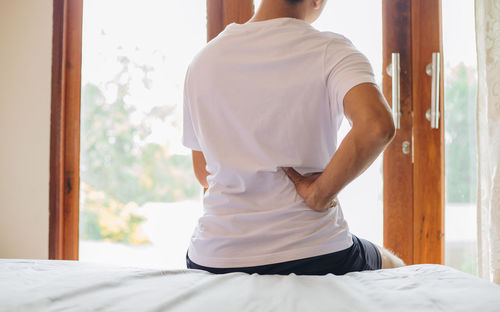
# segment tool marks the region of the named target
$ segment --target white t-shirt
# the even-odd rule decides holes
[[[323,171],[336,151],[337,132],[343,117],[343,97],[351,88],[361,83],[375,82],[373,71],[366,57],[357,50],[348,39],[338,34],[319,31],[303,20],[287,17],[243,24],[231,24],[196,55],[187,70],[184,89],[184,121],[182,142],[186,147],[203,152],[207,165],[209,187],[203,198],[204,211],[191,238],[188,255],[192,261],[203,266],[222,268],[256,266],[317,256],[342,250],[352,246],[352,238],[340,204],[324,212],[313,211],[297,193],[294,184],[279,167],[289,166],[304,174]]]

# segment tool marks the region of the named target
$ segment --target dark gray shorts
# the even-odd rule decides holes
[[[233,272],[242,272],[250,274],[256,273],[261,275],[268,274],[272,274],[287,275],[291,273],[298,275],[325,275],[329,273],[340,275],[355,271],[374,270],[381,269],[382,265],[381,255],[377,247],[369,241],[358,237],[352,233],[353,245],[347,249],[328,254],[284,262],[270,264],[258,266],[231,268],[212,268],[199,265],[191,261],[186,252],[186,263],[188,269],[198,269],[217,274],[221,274]]]

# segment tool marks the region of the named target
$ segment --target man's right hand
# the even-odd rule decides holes
[[[336,199],[331,199],[326,197],[317,189],[317,185],[314,183],[321,173],[316,173],[309,176],[304,176],[299,173],[291,167],[282,167],[283,170],[295,185],[297,193],[303,198],[308,206],[312,209],[316,211],[321,212],[328,210],[328,209],[337,205]]]
[[[283,169],[288,176],[293,182],[299,195],[304,199],[309,207],[316,211],[325,211],[336,205],[335,199],[342,189],[361,174],[371,164],[390,142],[395,134],[395,128],[390,108],[378,87],[372,83],[363,83],[352,88],[344,97],[344,115],[350,122],[352,127],[345,137],[322,173],[306,177],[289,167]]]

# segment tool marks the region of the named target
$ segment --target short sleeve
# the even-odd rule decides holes
[[[189,67],[186,73],[184,84],[183,97],[183,123],[182,144],[185,146],[193,150],[202,151],[200,146],[194,130],[193,123],[190,106],[189,97],[189,93],[190,91],[188,83],[189,73]]]
[[[327,86],[332,114],[339,116],[343,116],[343,100],[348,91],[357,85],[364,83],[376,83],[375,76],[371,65],[366,56],[356,49],[354,45],[347,39],[343,38],[342,40],[336,39],[332,40],[327,46],[325,58],[325,68],[330,71],[327,74]]]

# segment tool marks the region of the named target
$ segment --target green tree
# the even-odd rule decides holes
[[[129,243],[134,241],[141,242],[146,241],[136,231],[143,218],[131,212],[122,213],[132,203],[140,206],[149,201],[171,202],[197,198],[200,193],[200,187],[195,178],[192,167],[191,157],[187,155],[169,155],[166,146],[148,142],[147,138],[151,135],[150,123],[155,117],[163,121],[173,112],[173,106],[156,106],[138,122],[131,117],[137,109],[126,101],[133,79],[139,80],[146,90],[152,84],[147,74],[153,70],[150,66],[135,63],[125,56],[118,57],[121,68],[112,79],[103,85],[107,87],[113,87],[116,91],[116,99],[108,101],[99,85],[88,83],[83,87],[82,98],[81,173],[82,184],[88,186],[87,193],[82,191],[83,207],[89,207],[81,212],[82,221],[81,234],[84,239],[105,239],[113,241]],[[98,200],[90,198],[84,195],[100,193]],[[120,223],[119,229],[113,226]],[[133,69],[134,75],[128,74]],[[142,77],[135,73],[142,72]]]
[[[131,62],[123,56],[120,60],[122,69],[109,84],[115,84],[117,92],[116,100],[111,103],[107,103],[102,91],[98,86],[88,83],[83,89],[83,99],[82,173],[82,180],[96,189],[104,191],[113,198],[123,203],[134,201],[140,205],[148,201],[161,201],[170,202],[197,198],[200,188],[195,181],[190,157],[186,155],[168,155],[165,147],[152,143],[145,143],[145,139],[151,134],[148,123],[148,118],[158,118],[158,109],[153,109],[149,115],[137,125],[129,119],[135,109],[124,101],[128,92],[131,78],[125,81],[120,79],[129,69]],[[147,69],[143,67],[145,78],[147,74]],[[164,112],[162,118],[169,114]]]
[[[451,74],[448,76],[445,93],[445,131],[446,153],[445,157],[446,183],[446,194],[448,202],[459,203],[466,203],[473,202],[476,197],[477,174],[476,137],[476,80],[473,68],[468,68],[462,63],[450,70]]]

